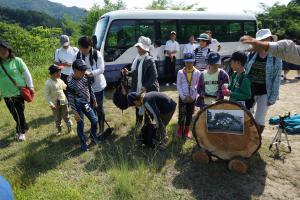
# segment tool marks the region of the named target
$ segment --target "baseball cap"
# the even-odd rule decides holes
[[[171,31],[170,34],[171,36],[172,34],[176,35],[176,32],[175,31]]]
[[[221,57],[219,53],[215,52],[210,52],[207,57],[207,62],[209,65],[220,64],[221,64]]]
[[[60,44],[63,46],[69,46],[69,37],[66,35],[61,35],[60,38]]]
[[[132,92],[127,95],[128,105],[130,106],[134,106],[134,101],[139,100],[140,96],[137,92]]]
[[[261,29],[257,31],[256,36],[256,40],[261,40],[265,39],[269,37],[272,37],[273,39],[273,41],[277,41],[278,39],[279,38],[275,35],[272,35],[271,31],[269,30],[271,29]]]
[[[195,55],[192,53],[188,53],[184,54],[184,62],[195,62]]]
[[[84,71],[87,70],[87,66],[84,60],[81,59],[77,59],[73,62],[72,67],[74,69],[76,69],[80,71]]]
[[[200,34],[198,38],[197,39],[197,40],[201,40],[210,41],[210,38],[208,34],[204,33]]]
[[[47,69],[49,70],[49,74],[53,74],[61,70],[61,68],[62,70],[64,66],[58,65],[52,65]]]

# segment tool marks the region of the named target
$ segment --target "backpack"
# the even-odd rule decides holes
[[[124,110],[128,108],[129,107],[127,98],[128,90],[128,78],[124,75],[121,72],[121,77],[119,81],[117,86],[113,95],[113,102],[119,109]],[[126,93],[124,95],[122,91],[124,87]]]
[[[94,60],[96,64],[96,68],[97,68],[98,54],[97,50],[96,49],[92,49],[90,53],[92,56],[90,56],[89,60],[92,67],[93,63],[93,59]],[[80,51],[77,53],[76,59],[80,59],[85,60],[85,55],[81,54]]]

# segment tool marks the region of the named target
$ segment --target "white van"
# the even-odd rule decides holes
[[[130,66],[137,54],[137,50],[134,46],[140,36],[145,36],[150,38],[153,43],[156,40],[160,40],[162,44],[161,48],[164,49],[164,45],[169,38],[169,34],[173,30],[177,32],[177,40],[181,47],[181,51],[176,55],[177,59],[176,65],[179,67],[182,63],[183,54],[182,56],[183,45],[186,44],[189,36],[194,35],[196,39],[199,35],[207,30],[213,31],[213,38],[215,38],[220,42],[222,47],[220,53],[223,57],[231,55],[233,51],[246,49],[239,41],[239,38],[244,35],[248,35],[255,36],[257,29],[256,17],[252,14],[246,13],[237,14],[219,13],[215,13],[203,11],[186,11],[164,10],[120,10],[107,13],[101,17],[96,26],[94,36],[96,43],[96,47],[103,55],[105,63],[105,75],[107,82],[114,82],[118,80],[120,76],[120,69]],[[161,51],[160,60],[160,69],[163,69],[165,57],[163,51]],[[159,70],[159,76],[163,76],[163,70]]]

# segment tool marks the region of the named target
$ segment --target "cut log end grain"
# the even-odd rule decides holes
[[[230,161],[229,160],[228,167],[230,171],[232,171],[236,172],[240,174],[245,174],[247,171],[248,167],[246,161],[243,159],[234,159]]]
[[[206,152],[201,150],[197,150],[199,151],[195,151],[192,155],[192,158],[194,162],[200,163],[203,164],[207,164],[209,163],[211,159],[210,155]]]

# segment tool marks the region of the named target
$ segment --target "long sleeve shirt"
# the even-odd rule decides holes
[[[2,65],[10,76],[16,81],[17,85],[23,87],[27,86],[28,87],[33,87],[33,83],[31,75],[26,65],[21,58],[17,57],[13,58],[3,62]],[[0,69],[0,97],[8,98],[11,97],[20,95],[20,90],[9,78],[2,68],[1,66]]]
[[[195,69],[192,73],[190,84],[189,81],[187,79],[187,75],[184,69],[178,71],[177,80],[177,90],[182,101],[183,100],[189,96],[193,99],[195,100],[196,99],[198,95],[197,91],[197,87],[200,75],[201,74],[199,70]]]
[[[61,79],[49,79],[46,81],[45,88],[45,94],[47,102],[50,106],[56,106],[58,101],[59,101],[60,105],[64,105],[68,104],[67,99],[64,93],[64,90],[66,90],[67,86]]]
[[[235,73],[232,75],[232,79],[228,89],[231,90],[230,101],[244,101],[250,99],[252,94],[251,93],[251,83],[248,77],[243,73],[244,74],[239,74]]]
[[[81,79],[75,79],[72,75],[68,83],[68,95],[69,103],[73,111],[74,112],[78,113],[76,106],[76,103],[89,104],[96,99],[92,88],[90,80],[85,76]]]
[[[296,45],[293,41],[289,40],[281,40],[277,42],[269,42],[269,47],[268,52],[272,54],[274,56],[291,63],[300,65],[300,45]]]

